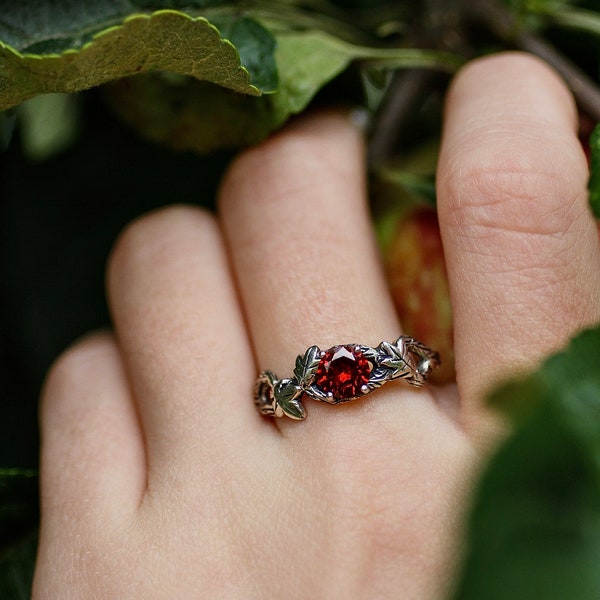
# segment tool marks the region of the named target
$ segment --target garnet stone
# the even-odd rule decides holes
[[[320,389],[327,394],[331,394],[335,398],[341,400],[348,400],[360,396],[364,393],[361,388],[368,383],[372,368],[371,364],[357,347],[352,345],[342,345],[331,348],[325,352],[321,359],[317,369],[315,382]]]

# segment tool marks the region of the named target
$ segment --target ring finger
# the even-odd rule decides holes
[[[221,215],[240,286],[258,364],[283,377],[291,377],[295,357],[311,345],[326,349],[336,344],[359,343],[374,346],[384,340],[393,341],[401,331],[381,269],[366,202],[362,139],[359,131],[343,113],[325,113],[303,119],[259,147],[244,154],[233,166],[225,180],[221,195]],[[374,406],[369,402],[353,402],[336,407],[336,420],[342,414]],[[315,411],[332,413],[330,407],[311,403],[312,423],[317,421]]]

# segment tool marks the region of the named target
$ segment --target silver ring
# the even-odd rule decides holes
[[[394,343],[382,342],[375,348],[357,344],[338,345],[323,352],[318,346],[310,346],[304,354],[297,357],[292,378],[279,379],[269,370],[262,371],[257,379],[254,398],[257,409],[261,414],[278,417],[286,416],[296,420],[306,419],[306,411],[301,401],[303,394],[313,399],[331,404],[337,404],[364,397],[389,381],[403,379],[411,385],[421,387],[432,371],[440,365],[439,354],[409,336],[400,336]]]

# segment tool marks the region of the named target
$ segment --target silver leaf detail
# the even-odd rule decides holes
[[[304,355],[300,355],[297,357],[294,371],[294,376],[298,384],[302,389],[306,388],[311,384],[313,380],[319,365],[321,352],[318,346],[311,346],[306,351]]]
[[[399,375],[400,372],[404,372],[407,367],[407,362],[403,355],[403,347],[399,347],[388,342],[382,342],[379,347],[379,348],[383,355],[379,360],[379,364],[396,372],[395,376]]]
[[[300,400],[302,392],[301,388],[296,384],[294,380],[286,379],[282,379],[275,384],[274,394],[277,405],[283,412],[287,416],[296,420],[302,420],[307,416],[303,405]]]
[[[367,385],[370,391],[372,391],[378,388],[388,381],[390,380],[390,369],[383,367],[378,367],[372,371]]]
[[[274,396],[274,387],[277,380],[276,376],[271,371],[263,371],[258,378],[255,389],[254,400],[258,409],[262,414],[274,416],[282,416],[277,414],[275,397]]]

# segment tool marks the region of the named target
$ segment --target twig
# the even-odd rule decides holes
[[[439,74],[431,70],[419,69],[395,71],[385,97],[380,106],[374,119],[369,148],[368,162],[370,167],[376,166],[392,155],[402,131],[421,102],[425,91]]]
[[[527,32],[522,32],[515,37],[515,45],[519,48],[538,56],[554,67],[567,83],[571,90],[581,111],[587,114],[596,122],[600,122],[600,90],[593,80],[586,75],[582,70],[552,46],[534,34]]]
[[[428,91],[445,79],[440,79],[440,74],[432,70],[415,69],[395,72],[389,87],[378,111],[375,116],[369,153],[369,165],[373,167],[392,155],[405,127],[423,101]],[[419,12],[405,41],[408,47],[430,48],[454,53],[461,56],[468,56],[471,50],[465,38],[460,5],[442,0],[423,0],[419,7]]]
[[[484,24],[497,37],[508,45],[536,55],[553,67],[563,78],[570,88],[581,111],[585,113],[595,121],[600,121],[600,90],[597,84],[576,65],[554,47],[539,36],[532,32],[520,28],[510,10],[500,3],[494,0],[480,0],[467,3],[465,11],[470,17]]]

